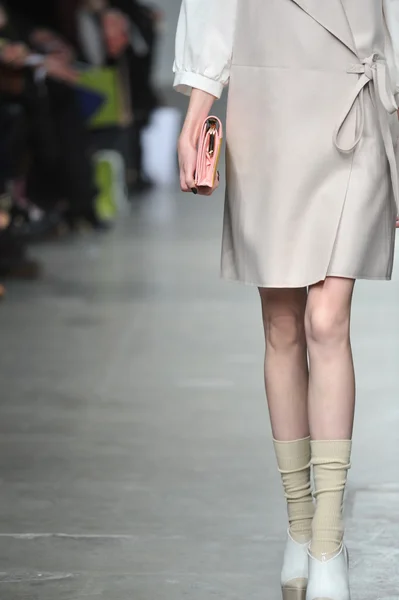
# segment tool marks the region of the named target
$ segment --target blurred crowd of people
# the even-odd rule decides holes
[[[37,275],[38,265],[29,259],[27,251],[30,241],[41,239],[62,227],[64,232],[84,225],[100,231],[109,227],[109,221],[103,221],[96,208],[99,191],[95,176],[94,153],[100,149],[115,149],[123,155],[126,183],[130,197],[146,191],[152,184],[144,172],[141,145],[142,133],[159,101],[151,83],[153,61],[161,15],[157,9],[134,0],[0,0],[0,282],[8,276],[31,277]],[[81,74],[90,69],[112,68],[117,74],[123,106],[119,121],[111,126],[93,130],[89,129],[79,94]]]

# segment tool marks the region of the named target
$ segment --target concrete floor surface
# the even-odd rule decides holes
[[[33,250],[46,266],[44,277],[36,283],[11,283],[7,300],[0,308],[1,355],[0,454],[0,600],[67,600],[90,599],[119,600],[279,600],[278,580],[286,526],[284,504],[272,448],[262,381],[263,339],[256,290],[218,281],[222,203],[221,193],[210,199],[179,195],[175,189],[153,193],[144,204],[123,217],[113,232],[102,236],[87,234],[73,240],[48,243]],[[399,600],[399,433],[398,369],[399,357],[399,279],[397,266],[393,283],[358,282],[353,319],[354,348],[358,374],[358,409],[353,461],[347,501],[347,539],[352,558],[353,600]]]

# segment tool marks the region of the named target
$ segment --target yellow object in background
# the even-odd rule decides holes
[[[90,129],[101,129],[110,127],[123,125],[123,101],[119,79],[119,74],[117,69],[110,67],[91,68],[83,71],[79,74],[79,85],[82,87],[102,95],[105,99],[104,103],[99,109],[91,118],[88,123]]]
[[[116,200],[114,196],[114,174],[112,164],[107,160],[99,157],[95,162],[95,180],[99,193],[96,202],[96,214],[100,219],[109,221],[114,219],[117,214],[117,209]]]

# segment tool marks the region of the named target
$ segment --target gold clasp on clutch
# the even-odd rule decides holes
[[[210,126],[209,133],[209,145],[208,152],[210,156],[214,156],[213,155],[215,151],[215,141],[217,130],[217,122],[213,120],[209,122]]]

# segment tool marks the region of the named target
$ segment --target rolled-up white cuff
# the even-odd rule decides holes
[[[197,73],[186,71],[177,71],[175,74],[174,87],[177,91],[186,95],[190,96],[193,88],[202,90],[218,98],[220,98],[222,94],[224,86],[221,82],[211,79],[203,75]]]

